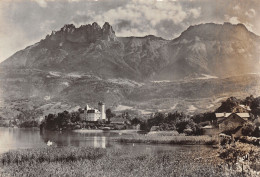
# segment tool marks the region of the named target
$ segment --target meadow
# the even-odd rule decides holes
[[[174,152],[170,151],[159,151],[155,153],[147,152],[126,151],[125,149],[97,149],[86,147],[82,148],[68,147],[59,148],[49,147],[50,148],[30,149],[11,151],[1,155],[0,176],[78,176],[76,177],[85,176],[109,176],[113,177],[130,176],[183,176],[210,176],[214,177],[221,176],[242,176],[243,174],[233,171],[229,171],[224,164],[223,160],[217,157],[217,151],[209,148],[205,149],[202,151],[191,149],[187,151],[182,150]]]

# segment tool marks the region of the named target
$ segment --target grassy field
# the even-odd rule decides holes
[[[1,161],[0,170],[0,176],[78,176],[94,176],[92,177],[105,176],[117,177],[126,176],[150,176],[154,177],[161,176],[234,176],[242,176],[242,174],[226,170],[222,160],[216,157],[217,153],[216,150],[208,149],[198,152],[197,150],[183,151],[181,150],[173,153],[172,151],[163,151],[152,154],[145,151],[143,152],[127,152],[122,149],[109,149],[79,148],[68,147],[64,148],[46,148],[12,151],[4,154],[0,157]]]
[[[216,137],[204,136],[166,136],[148,135],[134,135],[132,136],[124,137],[120,137],[117,139],[119,142],[130,143],[142,143],[161,144],[170,144],[189,145],[213,145],[218,143],[218,141]]]

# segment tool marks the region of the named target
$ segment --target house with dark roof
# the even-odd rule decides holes
[[[241,136],[242,134],[241,130],[242,130],[243,125],[248,122],[248,120],[250,117],[249,113],[215,113],[217,120],[217,125],[219,129],[220,132],[228,132],[228,134],[235,134],[235,136]]]

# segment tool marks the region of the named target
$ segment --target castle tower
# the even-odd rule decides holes
[[[88,105],[89,104],[86,104],[85,109],[87,111],[91,109]]]
[[[98,108],[101,114],[100,119],[101,120],[106,120],[105,106],[105,104],[101,102],[98,103]]]

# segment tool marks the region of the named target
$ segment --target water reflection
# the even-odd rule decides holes
[[[0,127],[0,154],[12,149],[20,149],[40,147],[47,147],[47,143],[48,141],[52,142],[54,146],[60,147],[65,146],[84,147],[86,146],[98,148],[103,148],[112,147],[111,139],[109,139],[119,135],[116,133],[104,132],[99,132],[95,133],[95,132],[88,133],[66,132],[61,132],[45,131],[41,132],[37,129],[31,129],[9,128],[4,128]]]
[[[87,133],[67,132],[55,132],[45,131],[41,133],[41,137],[43,141],[43,142],[47,143],[49,141],[54,142],[55,145],[59,147],[64,146],[68,146],[83,147],[88,146],[98,148],[105,148],[111,146],[109,142],[110,142],[110,137],[118,136],[116,134],[106,133]]]
[[[183,146],[163,145],[135,144],[131,143],[127,144],[114,141],[113,138],[117,136],[124,136],[126,135],[121,135],[117,132],[91,132],[87,133],[73,132],[59,132],[45,131],[41,132],[36,129],[2,128],[0,126],[0,154],[8,151],[12,149],[20,149],[40,147],[47,147],[47,142],[49,141],[53,142],[53,145],[59,147],[65,146],[84,147],[86,146],[98,148],[110,148],[121,149],[128,153],[149,153],[154,154],[163,151],[188,151],[192,149],[197,148],[199,152],[205,146]]]
[[[8,128],[0,128],[0,154],[9,150],[14,149],[21,148],[23,149],[25,148],[42,147],[47,145],[41,140],[41,137],[38,130],[34,129],[28,129]]]

